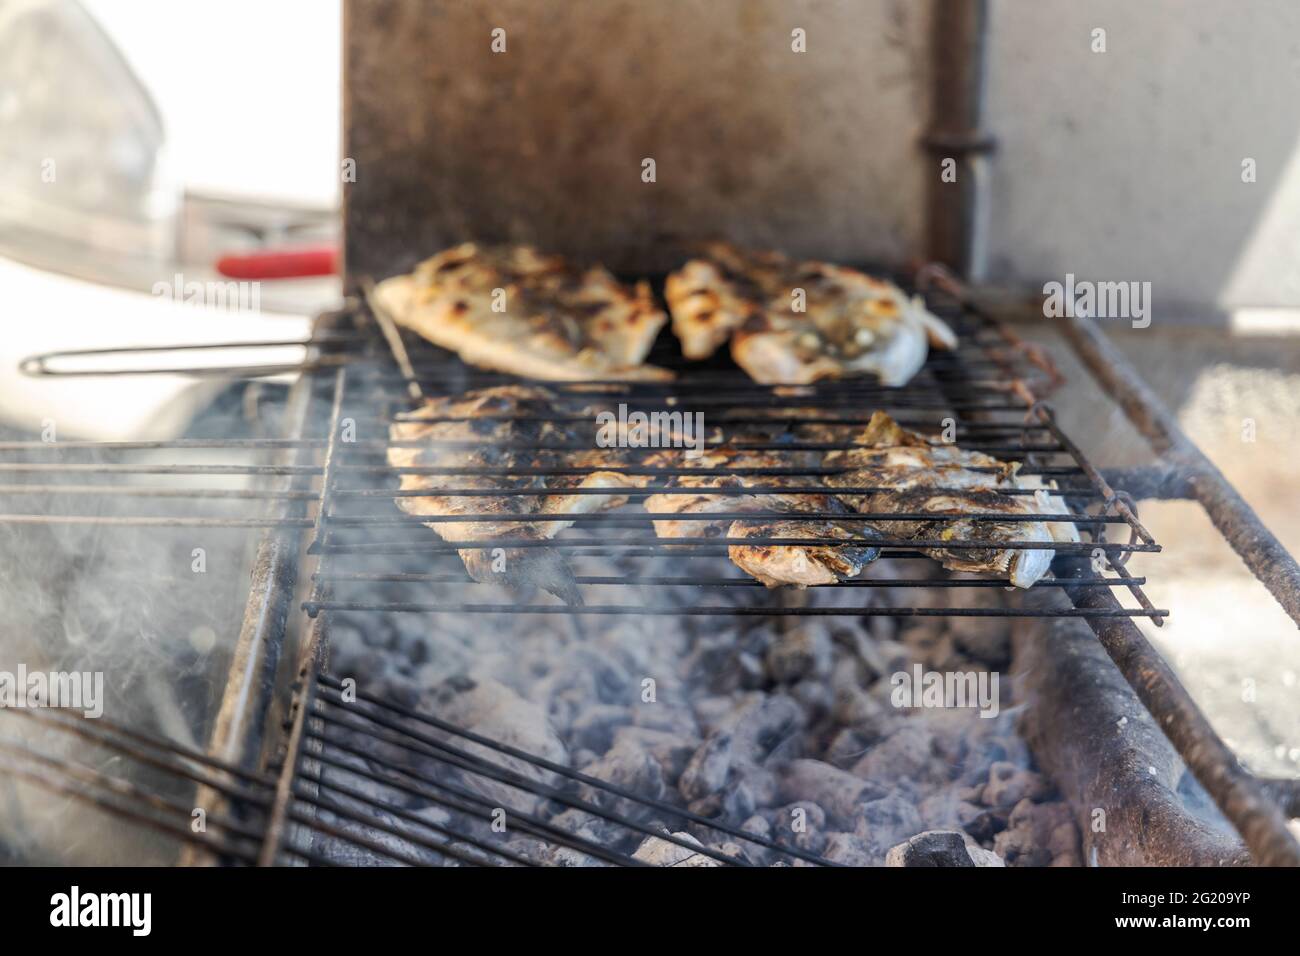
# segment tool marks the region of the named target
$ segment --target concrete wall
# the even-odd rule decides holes
[[[347,84],[353,95],[346,153],[358,160],[358,182],[347,187],[354,268],[382,275],[405,267],[416,256],[465,236],[530,240],[629,269],[659,269],[672,262],[674,239],[717,234],[819,257],[898,262],[923,250],[924,194],[938,167],[916,144],[928,116],[929,1],[905,0],[349,0]],[[1202,319],[1238,306],[1300,305],[1300,158],[1293,161],[1300,118],[1300,2],[1274,0],[991,0],[987,124],[1001,144],[991,161],[986,225],[988,278],[1037,286],[1071,272],[1081,279],[1150,281],[1157,322]],[[641,183],[642,158],[656,159],[658,182]],[[490,52],[491,30],[506,29],[507,53]],[[791,52],[793,28],[807,30],[807,53]],[[1093,27],[1106,29],[1107,52],[1091,52]],[[1257,161],[1257,182],[1240,181],[1245,156]],[[396,216],[365,215],[367,210],[400,210]]]

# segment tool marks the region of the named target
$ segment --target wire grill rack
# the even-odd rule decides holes
[[[497,538],[446,544],[427,525],[438,518],[397,511],[396,472],[385,460],[390,426],[411,416],[412,394],[449,395],[519,379],[467,368],[445,352],[408,338],[406,372],[362,314],[349,328],[318,336],[306,350],[309,388],[329,409],[274,437],[104,443],[3,442],[0,469],[18,479],[0,492],[17,500],[36,494],[80,502],[149,499],[149,509],[82,507],[74,513],[3,513],[2,523],[263,529],[301,539],[317,560],[302,602],[315,644],[305,654],[279,760],[256,768],[206,755],[130,728],[29,712],[31,719],[63,722],[58,732],[101,735],[100,744],[199,787],[216,805],[204,834],[192,831],[188,807],[95,768],[60,765],[9,739],[0,757],[26,779],[205,848],[226,862],[326,864],[346,859],[414,864],[522,865],[555,862],[558,849],[577,861],[636,865],[632,850],[649,835],[718,863],[743,865],[766,854],[809,865],[827,862],[802,851],[634,794],[364,691],[342,708],[343,683],[322,670],[331,614],[484,614],[738,616],[1063,616],[1164,619],[1144,593],[1145,579],[1124,571],[1129,554],[1160,550],[1124,495],[1109,486],[1037,397],[1050,387],[1055,369],[1005,328],[935,291],[930,304],[960,335],[958,350],[934,354],[914,381],[899,390],[851,380],[789,389],[757,385],[723,361],[687,370],[671,383],[544,383],[561,400],[623,402],[632,410],[703,410],[707,424],[729,430],[778,422],[865,426],[874,410],[887,410],[901,425],[934,435],[946,428],[961,447],[1020,463],[1020,473],[1055,481],[1070,513],[1017,516],[1019,521],[1072,521],[1084,537],[1078,544],[997,541],[998,550],[1052,549],[1055,571],[1033,588],[1128,595],[1132,601],[947,606],[883,606],[862,601],[864,588],[1004,589],[1008,583],[998,575],[863,577],[827,587],[836,597],[813,606],[778,600],[726,561],[728,538],[658,538],[641,501],[649,494],[678,494],[673,478],[709,472],[629,462],[617,467],[650,479],[621,508],[578,517],[573,527],[546,543],[572,560],[585,601],[576,608],[543,597],[514,600],[468,578],[457,550],[530,544]],[[746,544],[880,547],[880,562],[927,562],[919,548],[976,549],[991,543],[874,535],[860,539],[748,538]],[[838,489],[825,483],[832,469],[804,464],[728,471],[781,480],[708,494],[867,494],[880,488]],[[599,840],[558,827],[530,809],[549,800],[601,822]],[[255,378],[286,369],[224,364],[232,345],[224,343],[220,367],[158,363],[150,370]],[[778,455],[851,447],[851,442],[759,441],[744,446]],[[90,374],[58,368],[83,356],[62,352],[27,363],[32,374]],[[708,828],[730,841],[728,853],[673,835],[681,827]],[[737,510],[736,518],[814,521],[826,514]],[[535,488],[439,489],[439,496],[536,494]],[[674,574],[647,573],[643,560],[668,554],[674,557]],[[494,811],[509,819],[507,840],[489,826]],[[905,515],[857,515],[883,527]],[[573,425],[594,424],[588,416],[556,416]],[[753,600],[719,601],[717,595],[740,592]],[[963,519],[1008,521],[1008,515],[991,513]],[[661,348],[650,361],[680,364]],[[500,477],[515,480],[533,472],[516,468]],[[928,513],[920,517],[936,525],[952,518]],[[1128,540],[1107,538],[1118,525]]]
[[[1154,607],[1141,589],[1145,581],[1122,572],[1130,553],[1161,550],[1123,495],[1116,493],[1059,428],[1049,408],[1035,399],[1030,382],[1020,376],[1024,349],[1005,329],[950,303],[937,307],[957,329],[962,345],[956,352],[933,354],[924,371],[903,389],[850,381],[790,389],[755,384],[736,369],[689,370],[673,383],[545,383],[559,401],[589,401],[596,388],[602,401],[623,403],[629,411],[702,411],[707,425],[727,432],[709,444],[769,453],[779,464],[768,467],[694,468],[639,464],[636,458],[654,449],[626,449],[619,465],[512,467],[491,472],[447,466],[389,467],[384,456],[390,447],[424,442],[389,440],[389,426],[410,419],[410,383],[426,396],[452,395],[519,379],[473,370],[416,341],[407,345],[413,358],[406,379],[387,361],[358,361],[335,371],[318,510],[310,549],[321,558],[305,608],[312,616],[324,611],[678,615],[1119,616],[1145,616],[1160,624],[1167,612]],[[1026,513],[1013,522],[1074,522],[1086,536],[1080,543],[1004,542],[1000,549],[1053,550],[1057,555],[1093,558],[1103,572],[1070,572],[1070,586],[1128,589],[1139,606],[1106,610],[942,607],[865,607],[853,594],[873,587],[1005,587],[1005,577],[861,578],[826,586],[845,592],[839,607],[720,606],[709,602],[710,588],[763,588],[757,581],[737,575],[722,576],[728,546],[743,540],[720,537],[657,538],[651,523],[656,518],[703,522],[736,519],[814,522],[844,514],[742,510],[704,514],[651,514],[639,504],[649,495],[700,494],[699,490],[672,486],[683,475],[744,475],[746,487],[708,489],[711,496],[749,496],[769,492],[793,497],[891,490],[878,486],[832,488],[825,480],[838,469],[789,462],[795,453],[853,448],[852,439],[818,442],[735,438],[729,430],[773,423],[865,426],[876,409],[888,411],[904,426],[935,435],[944,430],[963,448],[1020,463],[1020,473],[1054,481],[1073,508],[1070,514]],[[437,496],[468,499],[536,495],[527,479],[600,470],[643,476],[650,484],[628,492],[627,507],[578,516],[503,515],[485,511],[453,517],[398,513],[393,498],[427,496],[428,491],[394,489],[394,474],[495,476],[516,487],[439,488]],[[557,547],[576,563],[587,557],[610,559],[598,572],[577,574],[586,599],[581,607],[565,607],[550,601],[491,601],[477,597],[488,589],[469,580],[456,554],[460,550],[505,547]],[[961,551],[989,548],[988,540],[960,541],[874,533],[857,539],[749,537],[742,542],[753,545],[878,546],[884,560],[916,559],[924,547]],[[425,526],[448,521],[508,523],[573,520],[573,529],[544,541],[498,536],[446,544]],[[926,520],[931,528],[959,520],[1008,522],[1008,515],[995,513],[956,515],[883,513],[855,515],[880,527],[903,520]],[[618,600],[628,587],[678,590],[700,595],[694,603]],[[592,416],[557,413],[550,416],[485,416],[514,424],[562,423],[596,429]],[[636,559],[671,554],[682,562],[682,576],[640,574]],[[591,449],[595,440],[513,445],[520,449]],[[377,596],[376,585],[409,589],[409,599]],[[1113,525],[1124,525],[1129,541],[1107,541],[1105,531]],[[1064,587],[1065,575],[1036,583],[1041,588]],[[430,588],[466,587],[429,598]],[[420,416],[421,424],[464,419]],[[452,451],[469,443],[449,440],[440,443]],[[578,489],[575,494],[609,494],[603,489]]]

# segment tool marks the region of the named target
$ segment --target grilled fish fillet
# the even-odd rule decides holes
[[[560,256],[542,255],[530,246],[491,246],[466,243],[444,251],[421,263],[411,274],[386,279],[375,288],[375,300],[397,323],[476,366],[538,379],[571,381],[584,379],[671,380],[669,371],[642,363],[667,317],[656,305],[647,282],[629,290],[600,265],[579,271]]]
[[[825,457],[826,466],[850,469],[827,477],[828,485],[844,487],[884,487],[890,490],[840,496],[858,512],[934,514],[948,516],[978,513],[1005,513],[1010,520],[915,520],[879,522],[878,530],[892,536],[922,540],[1050,543],[1080,541],[1077,529],[1071,523],[1015,520],[1016,515],[1068,513],[1065,503],[1035,476],[1018,477],[1018,463],[1007,463],[980,452],[964,450],[952,444],[933,442],[921,435],[903,428],[881,411],[854,440],[863,447],[832,451]],[[921,548],[950,570],[989,571],[1007,575],[1011,584],[1025,589],[1045,575],[1055,554],[1052,549],[1006,548],[993,547],[976,549]],[[1008,495],[1007,490],[1034,489],[1035,495]]]
[[[956,337],[946,324],[927,311],[919,298],[910,299],[894,284],[851,269],[815,261],[797,262],[778,253],[744,251],[721,241],[705,244],[703,254],[669,276],[665,289],[674,330],[688,359],[704,359],[729,340],[733,358],[755,381],[765,384],[800,384],[862,372],[874,373],[885,386],[903,386],[923,366],[929,347],[949,349],[957,345]],[[796,311],[795,289],[804,291],[803,311]]]
[[[646,483],[644,478],[603,470],[571,475],[494,475],[481,472],[523,468],[597,468],[619,464],[618,450],[573,451],[502,447],[501,442],[543,444],[577,440],[577,430],[553,421],[518,421],[518,417],[555,415],[557,395],[540,387],[502,386],[427,400],[412,418],[390,425],[390,441],[421,441],[416,447],[389,446],[386,460],[393,467],[428,466],[469,470],[466,474],[401,474],[400,489],[426,491],[430,494],[395,498],[398,507],[409,514],[448,516],[479,514],[509,516],[591,514],[627,501],[618,491]],[[458,552],[470,575],[477,581],[517,588],[540,587],[576,606],[582,602],[571,568],[557,549],[542,546],[514,548],[504,544],[501,548],[465,548]],[[540,522],[516,521],[431,522],[426,525],[450,543],[499,538],[545,542],[574,522],[555,520]],[[527,494],[457,496],[437,494],[452,489],[531,491]],[[611,495],[572,495],[573,489],[610,488]],[[498,416],[517,419],[498,422],[478,416]],[[465,418],[469,421],[421,421],[421,419]],[[464,441],[474,445],[439,444]]]
[[[646,497],[645,507],[648,512],[698,516],[734,512],[777,512],[752,519],[657,519],[653,522],[657,536],[668,538],[712,537],[743,538],[820,539],[810,545],[729,544],[728,556],[736,565],[768,587],[831,584],[855,576],[879,555],[879,549],[865,544],[837,545],[824,543],[826,538],[857,541],[875,536],[865,522],[847,520],[852,513],[834,495],[801,493],[716,494],[716,489],[742,489],[754,486],[796,486],[808,483],[805,477],[790,475],[688,475],[675,476],[669,483],[676,488],[699,489],[699,494],[657,494]],[[720,446],[710,448],[699,458],[687,459],[679,453],[664,452],[646,462],[659,467],[733,469],[790,467],[808,463],[808,457]],[[796,515],[802,512],[845,513],[846,520],[782,518],[780,514]]]

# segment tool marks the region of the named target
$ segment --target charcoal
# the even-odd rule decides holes
[[[936,760],[933,750],[934,738],[931,732],[916,721],[904,721],[893,733],[870,749],[852,769],[855,775],[882,783],[889,784],[904,780],[927,782],[937,782],[946,779],[946,768]]]
[[[889,677],[918,661],[931,670],[1005,665],[1005,622],[985,619],[860,617],[792,618],[684,618],[665,627],[662,617],[572,618],[554,615],[438,615],[435,623],[395,614],[381,623],[341,615],[335,631],[334,672],[363,678],[362,688],[641,795],[847,865],[881,865],[890,851],[936,830],[959,834],[970,864],[1078,864],[1078,831],[1016,732],[1011,712],[987,721],[966,710],[893,707]],[[402,767],[482,796],[486,804],[468,814],[412,799],[403,805],[456,832],[472,833],[546,864],[606,865],[590,855],[514,829],[493,835],[486,826],[492,807],[532,812],[615,852],[642,853],[660,865],[716,865],[707,856],[570,808],[561,802],[360,735],[341,733],[341,740],[373,756],[371,764]],[[658,831],[688,833],[699,843],[759,865],[808,865],[672,813],[622,799],[459,737],[446,742],[533,781],[633,817]],[[892,588],[862,589],[863,606],[987,606],[1003,598],[996,589]],[[794,601],[812,608],[839,602],[843,593],[815,588],[792,596],[734,587],[709,594],[709,603],[743,606]],[[681,575],[677,558],[653,559],[623,568],[594,555],[574,558],[578,574]],[[645,603],[699,602],[690,589],[645,589]],[[910,577],[947,573],[920,561],[878,570]],[[330,858],[386,862],[335,840]],[[409,586],[394,584],[389,600],[411,600]],[[794,809],[804,810],[805,829],[791,829]],[[654,700],[646,699],[646,679],[654,678]]]
[[[918,811],[927,829],[963,829],[984,812],[984,808],[960,798],[956,790],[949,788],[932,793],[918,803]]]
[[[569,726],[569,742],[571,747],[575,746],[589,749],[597,753],[604,753],[612,747],[615,731],[628,722],[627,708],[615,705],[596,705],[588,708],[577,715]]]
[[[846,866],[865,867],[874,865],[876,861],[865,841],[854,834],[843,832],[833,832],[828,834],[821,853],[824,858],[831,862]]]
[[[742,778],[737,780],[722,792],[721,813],[727,820],[742,820],[752,816],[759,804],[758,795],[755,787],[746,779]]]
[[[807,677],[824,676],[829,673],[832,662],[832,646],[830,637],[820,624],[813,619],[780,634],[767,652],[766,661],[768,673],[777,683],[792,683]]]
[[[1004,865],[997,855],[978,847],[970,847],[963,832],[948,830],[929,830],[916,835],[890,849],[886,856],[885,865],[893,867],[955,867],[1000,866]]]
[[[862,804],[853,832],[864,839],[875,855],[881,857],[893,846],[910,836],[922,830],[923,824],[914,802],[896,792]]]
[[[790,696],[802,705],[804,713],[803,723],[810,725],[822,724],[832,712],[835,702],[834,692],[822,679],[802,680],[790,689]]]
[[[886,653],[885,645],[896,642],[899,628],[897,618],[884,615],[874,615],[866,618],[866,627],[872,639],[877,643],[882,654]]]
[[[867,751],[867,741],[853,729],[847,727],[837,732],[827,745],[823,758],[827,762],[841,769],[846,769],[852,766]]]
[[[953,617],[948,620],[947,632],[957,649],[964,654],[993,666],[1000,666],[1009,662],[1011,655],[1011,620],[1006,618],[972,617]],[[948,606],[956,608],[980,608],[1003,603],[1003,596],[987,589],[965,588],[951,588],[947,596]]]
[[[772,827],[768,820],[760,814],[754,814],[744,821],[740,828],[749,833],[762,838],[767,839],[771,838]]]
[[[626,726],[617,729],[614,734],[614,747],[625,746],[639,747],[647,751],[660,765],[665,781],[674,786],[684,771],[696,747],[690,740],[669,732],[646,727]]]
[[[1080,853],[1078,832],[1074,825],[1069,807],[1063,801],[1037,804],[1025,798],[1017,804],[1011,812],[1006,829],[995,836],[994,849],[1012,866],[1079,865]]]
[[[772,830],[775,839],[779,842],[801,846],[799,838],[806,833],[814,831],[824,835],[827,830],[827,813],[819,804],[808,800],[800,800],[777,809],[771,813]]]
[[[978,814],[963,826],[964,830],[980,843],[992,843],[997,835],[1006,829],[1010,811],[1000,810],[986,810]]]
[[[463,679],[446,682],[431,692],[432,704],[428,709],[443,715],[451,723],[482,736],[558,764],[567,764],[567,752],[556,732],[540,709],[499,682]],[[456,744],[471,754],[545,786],[556,784],[556,775],[531,762],[503,754],[496,750],[467,740],[456,740]],[[465,779],[468,786],[499,806],[516,808],[528,812],[535,808],[539,798],[517,788],[474,773]]]
[[[990,767],[988,781],[981,794],[981,802],[986,806],[1000,808],[1012,808],[1022,800],[1027,799],[1038,801],[1049,795],[1052,789],[1048,782],[1042,775],[1006,762],[997,762]]]
[[[724,796],[720,791],[687,803],[686,809],[694,815],[710,819],[718,817],[723,811]]]
[[[792,762],[778,774],[779,796],[786,801],[812,801],[839,819],[852,820],[858,815],[862,803],[879,795],[877,785],[821,761],[803,759]]]
[[[749,690],[756,689],[764,686],[767,680],[767,673],[762,659],[758,655],[746,652],[736,654],[733,664],[737,678],[738,685],[742,688]]]
[[[754,701],[737,713],[734,725],[734,734],[737,751],[754,762],[762,762],[773,750],[801,728],[805,719],[804,711],[794,699],[785,695],[770,695]]]
[[[636,706],[633,711],[633,719],[636,726],[671,733],[687,739],[697,739],[701,736],[699,725],[689,709],[682,707],[676,707],[661,703],[643,703]]]
[[[612,749],[595,762],[583,769],[585,774],[615,786],[635,793],[645,799],[659,801],[665,796],[666,789],[660,765],[647,750],[627,744]],[[607,809],[615,808],[622,803],[621,798],[607,790],[584,784],[582,794],[585,799]]]
[[[675,866],[691,867],[698,866],[710,867],[723,865],[720,861],[691,850],[678,844],[655,837],[647,837],[632,856],[639,861],[660,867]],[[701,846],[701,842],[687,832],[676,832],[673,836],[686,842]]]
[[[714,735],[695,752],[682,775],[678,785],[680,792],[689,800],[697,800],[711,795],[722,789],[730,772],[733,755],[733,736],[727,732]]]

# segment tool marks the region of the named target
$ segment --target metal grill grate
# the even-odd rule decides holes
[[[154,764],[212,795],[218,810],[206,835],[190,833],[184,806],[85,767],[38,766],[31,753],[5,751],[32,780],[202,847],[228,862],[329,864],[352,858],[403,864],[525,865],[556,862],[559,850],[580,861],[636,865],[630,853],[649,835],[718,863],[745,865],[755,853],[817,865],[824,859],[616,787],[363,690],[344,708],[338,679],[320,671],[333,615],[429,613],[590,616],[1078,616],[1091,621],[1166,617],[1142,592],[1147,580],[1124,571],[1130,553],[1160,551],[1123,494],[1115,491],[1066,436],[1036,395],[1050,387],[1055,370],[1002,326],[936,292],[931,306],[955,328],[963,343],[955,353],[936,353],[909,387],[891,390],[852,380],[787,390],[758,385],[718,362],[664,384],[545,383],[562,396],[621,400],[632,409],[704,409],[710,426],[770,425],[774,421],[863,426],[874,410],[888,410],[903,426],[934,434],[948,423],[959,446],[1021,463],[1021,473],[1054,479],[1070,513],[1016,516],[1019,521],[1072,521],[1086,539],[1078,544],[998,541],[998,549],[1052,548],[1059,557],[1036,589],[1064,589],[1074,606],[991,603],[989,607],[880,605],[862,600],[870,589],[1006,589],[1002,576],[937,574],[918,548],[977,549],[982,543],[872,536],[869,540],[748,538],[746,544],[870,544],[883,550],[878,562],[898,562],[901,576],[850,580],[817,589],[834,597],[815,606],[780,599],[730,566],[726,539],[658,539],[641,502],[647,495],[682,493],[666,483],[685,470],[626,463],[625,469],[652,479],[619,509],[582,517],[549,543],[572,559],[586,604],[484,599],[490,588],[470,580],[455,551],[511,543],[498,539],[446,544],[424,525],[438,517],[402,514],[393,503],[403,495],[385,458],[389,425],[408,416],[413,382],[424,395],[450,394],[518,379],[470,369],[423,342],[404,340],[411,362],[406,375],[361,315],[343,317],[356,326],[323,335],[308,352],[305,392],[290,402],[285,430],[277,437],[122,443],[3,443],[0,469],[18,477],[8,494],[86,502],[149,500],[148,509],[81,507],[74,513],[17,513],[0,516],[7,523],[267,529],[280,543],[267,560],[280,568],[303,539],[318,559],[301,607],[312,620],[278,762],[218,759],[122,727],[107,735],[119,752]],[[744,473],[780,475],[780,485],[709,489],[708,494],[866,494],[881,488],[832,488],[825,467],[778,466]],[[548,800],[601,823],[599,840],[558,826],[528,807]],[[848,443],[759,441],[744,446],[777,454],[849,447]],[[250,598],[245,628],[263,636],[268,595],[286,590],[281,582]],[[680,827],[707,828],[733,846],[727,853],[671,835]],[[26,363],[32,374],[82,374],[59,367],[85,356],[63,352]],[[738,519],[817,520],[822,514],[743,510]],[[438,496],[524,495],[528,490],[439,489]],[[669,553],[677,563],[671,575],[646,570],[647,560]],[[223,364],[218,374],[259,377],[266,368]],[[487,824],[497,808],[510,820],[508,841]],[[856,515],[884,526],[907,515]],[[1101,551],[1104,571],[1084,560]],[[655,354],[650,361],[672,365],[672,355]],[[1117,525],[1129,540],[1107,540]],[[346,424],[358,440],[342,439]],[[1137,607],[1119,603],[1126,591]]]
[[[623,788],[397,703],[355,690],[349,698],[347,683],[331,675],[321,674],[306,682],[294,735],[301,742],[285,794],[286,821],[269,829],[266,853],[297,853],[325,843],[333,860],[359,849],[385,860],[414,865],[439,865],[449,860],[472,865],[544,865],[559,862],[638,866],[647,864],[631,852],[650,836],[718,864],[746,866],[753,851],[767,851],[791,863],[835,865],[813,854]],[[543,800],[579,814],[584,823],[601,825],[599,840],[547,820],[528,805]],[[727,853],[677,835],[687,825],[723,835],[731,844]],[[439,813],[433,818],[404,808],[413,800]]]
[[[1141,589],[1146,580],[1122,572],[1130,553],[1161,550],[1122,495],[1116,493],[1060,430],[1049,408],[1034,399],[1043,381],[1023,379],[1026,349],[1004,328],[939,296],[934,308],[956,328],[962,344],[956,352],[933,354],[925,369],[906,388],[884,388],[854,380],[792,388],[757,385],[735,368],[682,369],[678,381],[666,383],[537,383],[564,397],[624,403],[629,411],[703,410],[708,426],[795,424],[865,425],[875,409],[887,411],[906,427],[937,435],[946,425],[960,447],[1020,463],[1020,473],[1054,480],[1072,509],[1069,514],[856,514],[847,519],[879,525],[923,519],[935,527],[955,520],[1074,523],[1086,537],[1079,543],[926,539],[872,534],[870,538],[665,538],[656,536],[651,523],[656,518],[703,522],[734,519],[809,522],[846,515],[750,509],[697,515],[647,513],[639,503],[650,495],[699,494],[699,489],[671,487],[671,479],[684,475],[780,476],[780,484],[708,489],[717,496],[861,494],[892,490],[880,486],[836,488],[824,482],[837,469],[815,466],[693,468],[640,465],[635,460],[655,449],[621,449],[633,462],[580,467],[481,469],[429,466],[390,467],[383,458],[389,446],[420,446],[420,441],[388,441],[389,426],[409,419],[408,384],[429,397],[522,380],[470,369],[423,342],[404,340],[410,363],[406,377],[387,358],[382,341],[335,373],[321,496],[311,548],[320,558],[306,612],[529,613],[600,616],[633,614],[787,616],[813,615],[1149,617],[1159,625],[1168,612],[1154,607]],[[917,559],[921,548],[1051,550],[1064,557],[1105,556],[1103,573],[1083,573],[1076,562],[1059,561],[1060,576],[1037,582],[1036,587],[1127,588],[1139,606],[1103,609],[991,607],[863,607],[859,589],[881,587],[1005,587],[997,576],[897,579],[866,577],[825,586],[844,594],[837,606],[792,607],[759,601],[748,607],[709,602],[711,588],[762,588],[758,582],[737,575],[725,576],[727,547],[740,542],[753,545],[877,546],[883,562]],[[507,479],[611,471],[648,477],[647,487],[627,491],[628,506],[587,515],[415,515],[396,512],[394,498],[428,496],[432,492],[394,489],[393,475],[490,475]],[[455,555],[460,550],[542,546],[560,549],[578,565],[584,558],[605,559],[599,573],[578,573],[585,604],[485,601]],[[424,525],[444,522],[528,523],[572,520],[575,527],[545,542],[497,536],[446,544]],[[785,461],[791,453],[853,448],[852,442],[764,441],[730,437],[706,445],[768,452]],[[596,426],[590,415],[486,416],[486,421],[586,423],[592,427],[592,443],[505,443],[502,448],[591,450]],[[473,498],[537,495],[536,487],[438,489],[436,496]],[[644,575],[637,560],[671,554],[683,563],[681,576]],[[653,594],[666,588],[698,596],[693,602],[655,600]],[[1106,528],[1125,525],[1128,542],[1106,540]],[[376,596],[378,585],[409,592],[406,598]],[[420,417],[421,423],[465,421],[454,417]],[[355,431],[355,441],[341,440],[345,424]],[[575,494],[609,494],[606,489],[576,489]],[[673,355],[654,355],[651,360],[673,365]],[[471,443],[444,440],[443,447],[458,448]],[[431,585],[444,590],[432,601],[427,594]]]

